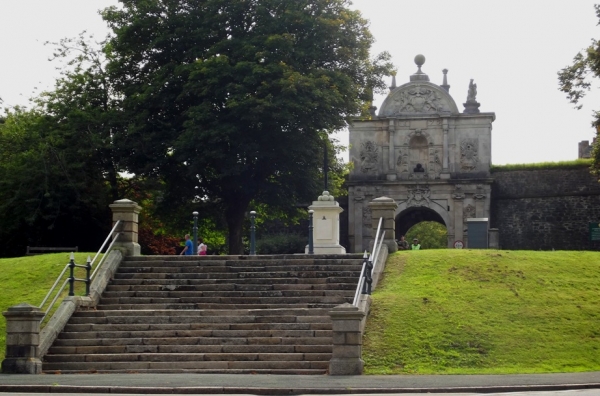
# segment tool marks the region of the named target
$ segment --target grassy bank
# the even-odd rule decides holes
[[[69,253],[56,253],[50,254],[14,258],[0,259],[0,285],[2,292],[0,296],[0,309],[3,313],[11,306],[21,303],[28,303],[35,306],[39,306],[62,270],[69,261]],[[0,360],[4,359],[6,340],[6,322],[4,316],[0,316]],[[84,265],[88,255],[94,255],[89,253],[75,253],[75,262]],[[76,294],[80,295],[84,289],[84,284],[77,282],[76,287]],[[76,272],[76,277],[85,277],[84,273]]]
[[[368,374],[480,374],[566,372],[600,370],[600,253],[563,251],[551,252],[471,250],[425,250],[400,252],[390,256],[382,281],[373,295],[373,304],[364,343],[363,356]]]

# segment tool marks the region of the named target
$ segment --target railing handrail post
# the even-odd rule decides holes
[[[195,211],[193,213],[193,245],[192,254],[194,255],[198,255],[198,216],[199,212]]]
[[[70,270],[69,285],[69,296],[74,296],[74,281],[75,283],[74,273],[75,263],[74,254],[72,251],[70,258],[69,266]]]
[[[256,255],[256,242],[255,238],[256,228],[255,222],[256,216],[256,211],[251,211],[250,214],[251,223],[250,232],[250,255]]]
[[[310,210],[308,211],[309,217],[309,227],[308,254],[314,254],[313,233],[314,226],[313,225],[313,218],[314,210]]]
[[[91,257],[89,256],[87,257],[86,268],[86,278],[85,282],[86,286],[85,297],[89,296],[90,292],[90,288],[91,280],[90,275],[92,266],[91,265]]]

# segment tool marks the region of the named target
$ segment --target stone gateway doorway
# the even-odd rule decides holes
[[[400,236],[407,234],[412,227],[422,222],[432,221],[440,224],[447,228],[447,226],[444,222],[441,216],[431,209],[425,208],[416,208],[412,207],[405,210],[396,216],[395,221],[395,225],[396,239],[400,239]]]
[[[441,86],[431,83],[428,76],[420,70],[425,60],[421,54],[414,59],[418,69],[408,83],[398,86],[393,78],[389,93],[378,113],[376,107],[371,107],[371,116],[366,119],[354,120],[350,127],[350,160],[354,165],[349,177],[348,227],[349,251],[360,252],[367,249],[373,238],[371,212],[368,204],[378,197],[391,197],[398,205],[395,215],[396,238],[405,233],[414,225],[422,221],[435,221],[446,226],[448,233],[448,247],[452,247],[456,241],[467,243],[467,218],[490,218],[491,187],[493,180],[490,173],[491,157],[491,132],[495,113],[479,112],[479,104],[476,100],[477,86],[472,81],[463,88],[466,95],[465,111],[460,112],[450,93],[445,69]]]

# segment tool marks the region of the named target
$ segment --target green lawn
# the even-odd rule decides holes
[[[49,254],[14,258],[0,259],[0,286],[2,291],[0,295],[0,309],[3,313],[11,306],[25,302],[38,307],[69,260],[70,253],[56,253]],[[0,360],[4,359],[6,340],[6,322],[4,316],[0,316]],[[93,258],[93,253],[75,253],[75,260],[76,264],[85,264],[88,254]],[[80,296],[84,291],[86,286],[82,283],[76,282],[75,293]],[[79,269],[76,273],[76,278],[85,277],[85,270]]]
[[[383,279],[374,293],[363,349],[366,374],[483,374],[600,371],[600,253],[567,251],[546,252],[479,250],[424,250],[399,252],[389,257]]]

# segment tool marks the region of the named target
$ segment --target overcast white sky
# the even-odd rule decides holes
[[[478,87],[478,98],[483,112],[495,112],[497,117],[493,125],[492,162],[496,164],[570,160],[577,158],[578,141],[592,139],[596,132],[590,126],[592,109],[600,110],[600,88],[588,96],[582,110],[576,111],[558,89],[557,72],[570,63],[577,52],[590,44],[592,38],[600,39],[600,28],[593,8],[594,0],[353,0],[354,6],[371,22],[371,30],[376,40],[372,53],[389,51],[398,70],[397,83],[401,86],[416,70],[413,57],[421,52],[427,59],[423,69],[433,83],[442,84],[442,69],[447,68],[451,94],[461,110],[466,99],[469,79],[473,78]],[[28,98],[41,90],[50,89],[57,74],[54,63],[47,62],[52,49],[43,45],[44,41],[57,41],[62,38],[75,36],[85,29],[100,39],[109,32],[97,12],[101,8],[118,4],[118,0],[0,0],[0,96],[4,101],[3,106],[27,105]],[[340,134],[340,140],[347,143],[347,134]],[[383,96],[374,104],[380,106]]]

